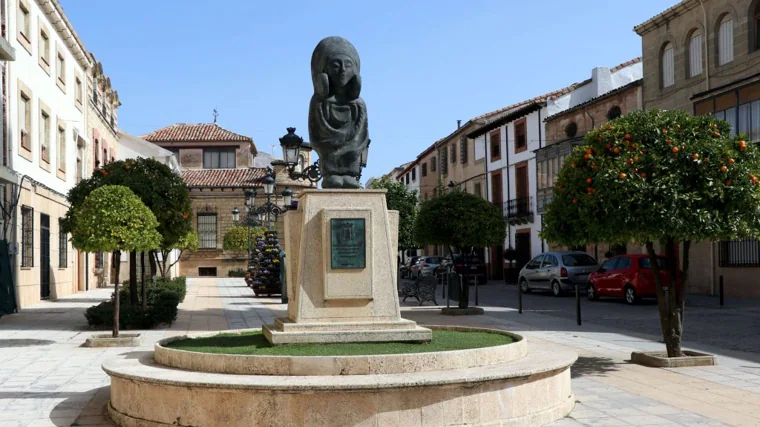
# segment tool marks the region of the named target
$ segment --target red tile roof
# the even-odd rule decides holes
[[[200,123],[196,124],[179,123],[162,128],[141,137],[148,141],[156,143],[157,142],[253,142],[252,138],[250,137],[235,133],[221,127],[215,123]]]
[[[266,168],[248,168],[246,169],[211,169],[187,170],[182,172],[182,177],[188,187],[224,188],[237,187],[256,187],[261,179],[266,176]]]

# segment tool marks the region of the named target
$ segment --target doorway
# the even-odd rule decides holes
[[[40,298],[43,300],[50,298],[50,217],[44,214],[40,214],[41,249],[40,260]]]
[[[530,229],[524,229],[515,231],[515,250],[517,251],[516,270],[518,272],[530,261],[532,252],[531,251],[531,236]]]
[[[503,245],[492,246],[490,253],[491,257],[490,263],[491,267],[490,278],[496,280],[501,280],[504,278],[503,273],[504,275]]]

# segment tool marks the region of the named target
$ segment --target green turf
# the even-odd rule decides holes
[[[405,343],[397,342],[375,343],[304,344],[292,344],[272,347],[260,331],[247,332],[242,334],[224,333],[209,337],[178,340],[168,344],[168,348],[207,353],[250,355],[295,356],[345,356],[356,355],[401,354],[458,350],[487,347],[506,344],[513,342],[511,337],[499,334],[484,332],[464,332],[444,330],[433,330],[431,343]]]

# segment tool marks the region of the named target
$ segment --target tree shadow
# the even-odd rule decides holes
[[[579,356],[576,362],[571,366],[571,378],[579,378],[589,376],[601,376],[607,373],[619,370],[617,365],[621,365],[625,363],[618,363],[609,358],[592,356]]]
[[[50,410],[48,416],[52,425],[59,427],[68,427],[72,425],[77,425],[74,420],[84,417],[90,417],[95,415],[104,416],[105,405],[110,397],[110,386],[105,386],[99,388],[83,392],[29,391],[0,391],[0,400],[32,400],[65,399]],[[103,417],[103,422],[98,425],[108,425],[108,420]],[[70,415],[75,411],[79,411],[79,415]]]
[[[0,339],[0,348],[30,347],[33,346],[44,346],[54,344],[57,342],[49,340],[31,339]]]

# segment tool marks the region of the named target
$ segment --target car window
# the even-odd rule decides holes
[[[613,258],[604,262],[604,263],[601,268],[605,270],[606,271],[614,270],[616,265],[618,261],[618,258]]]
[[[627,257],[620,257],[618,262],[616,265],[615,269],[618,270],[622,270],[627,269],[631,267],[631,258]]]
[[[441,262],[441,258],[439,257],[429,257],[426,262],[432,264],[440,264]]]
[[[647,257],[641,257],[643,258],[639,258],[638,264],[641,269],[650,269],[651,267],[651,262],[649,258]],[[657,258],[657,263],[659,268],[662,269],[666,269],[667,267],[667,260],[664,258]]]
[[[553,255],[547,254],[544,259],[542,265],[542,267],[555,267],[559,266],[557,258]]]
[[[596,259],[586,254],[569,254],[562,256],[562,261],[564,265],[568,267],[585,266],[592,266],[597,264]]]
[[[526,268],[531,269],[535,269],[539,268],[544,257],[544,255],[543,254],[536,257],[532,260],[526,265]]]

